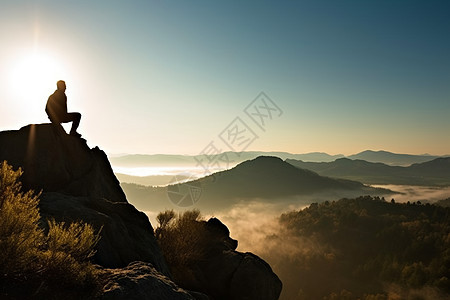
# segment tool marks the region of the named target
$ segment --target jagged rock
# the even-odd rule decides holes
[[[203,231],[198,233],[207,238],[208,243],[205,248],[196,250],[204,254],[196,265],[181,270],[182,274],[176,273],[183,281],[178,283],[183,287],[189,289],[198,290],[217,300],[275,300],[279,298],[282,287],[281,281],[266,262],[257,256],[251,253],[242,253],[235,250],[238,242],[230,237],[228,228],[219,220],[215,218],[212,218],[207,221],[201,221]]]
[[[112,202],[105,199],[88,197],[79,197],[69,196],[53,192],[42,194],[39,205],[41,214],[43,219],[53,218],[58,221],[72,222],[73,221],[82,220],[92,225],[98,230],[101,228],[101,238],[97,246],[97,252],[94,257],[94,262],[102,266],[107,267],[114,268],[127,266],[131,262],[139,260],[143,261],[150,262],[161,272],[168,276],[169,272],[153,234],[153,229],[146,215],[138,210],[131,204],[122,202]]]
[[[207,231],[212,238],[215,242],[210,242],[211,250],[230,250],[228,249],[235,250],[238,245],[238,241],[231,238],[230,236],[230,232],[227,226],[222,223],[219,219],[212,217],[208,221],[203,223]]]
[[[32,188],[38,191],[42,190],[40,205],[42,219],[53,218],[59,221],[83,221],[91,224],[97,229],[103,227],[95,258],[95,262],[105,267],[123,267],[136,260],[151,262],[157,270],[167,275],[169,272],[153,233],[153,229],[146,215],[127,202],[125,196],[104,152],[97,148],[90,149],[87,145],[85,140],[65,134],[61,129],[50,124],[27,125],[19,130],[0,132],[0,161],[6,160],[15,168],[21,167],[24,173],[21,179],[25,189]]]
[[[46,192],[58,192],[75,196],[87,196],[99,198],[105,198],[113,202],[127,202],[126,198],[104,152],[97,147],[90,149],[87,145],[85,140],[71,136],[61,132],[62,128],[49,124],[33,124],[21,128],[20,130],[0,132],[0,161],[7,160],[9,164],[16,168],[21,167],[24,172],[21,181],[26,189],[42,190]]]
[[[178,300],[195,300],[196,298],[184,290],[180,288],[167,277],[160,274],[156,270],[150,263],[136,262],[124,268],[120,269],[106,269],[107,274],[106,283],[103,289],[103,294],[98,298],[106,300],[117,300],[124,299],[128,300],[139,299]]]

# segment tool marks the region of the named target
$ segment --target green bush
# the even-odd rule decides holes
[[[157,216],[158,226],[155,231],[156,237],[169,266],[173,268],[176,267],[186,266],[202,258],[201,246],[202,242],[202,236],[200,232],[202,229],[202,224],[198,221],[203,220],[199,210],[195,210],[187,211],[183,213],[175,214],[173,210],[162,212]]]
[[[23,192],[19,178],[23,173],[20,169],[16,171],[4,161],[0,167],[0,298],[57,298],[62,297],[74,299],[94,294],[100,286],[99,279],[100,271],[88,261],[95,254],[94,248],[99,239],[99,234],[94,232],[92,225],[79,222],[69,224],[58,223],[53,220],[48,221],[48,234],[39,226],[40,218],[38,207],[38,196],[33,191]]]
[[[59,252],[63,252],[72,257],[78,261],[85,261],[90,259],[95,253],[93,248],[99,240],[99,235],[96,235],[92,226],[86,223],[72,223],[67,225],[63,222],[59,223],[54,220],[48,221],[49,228],[47,245],[48,251],[55,253]]]
[[[197,288],[198,284],[195,277],[193,270],[205,258],[209,237],[206,231],[202,217],[199,210],[192,210],[177,214],[172,209],[161,213],[157,216],[158,226],[155,231],[156,238],[172,274],[173,280],[184,288],[193,289]]]
[[[34,271],[38,271],[40,267],[39,255],[40,249],[45,241],[43,230],[38,227],[40,216],[37,208],[38,202],[38,195],[34,195],[32,191],[25,193],[21,192],[21,183],[17,180],[22,174],[22,170],[15,171],[3,161],[0,168],[0,265],[1,275],[11,277],[19,277],[24,274]]]

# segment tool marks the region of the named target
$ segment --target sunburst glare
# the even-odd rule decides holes
[[[22,100],[30,101],[37,98],[41,98],[48,94],[55,88],[55,84],[57,80],[67,77],[67,72],[61,63],[55,57],[39,52],[35,52],[31,54],[23,56],[23,58],[17,61],[16,65],[13,68],[11,76],[11,86],[15,95],[19,97]]]

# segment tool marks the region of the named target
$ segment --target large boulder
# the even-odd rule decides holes
[[[221,221],[216,218],[212,218],[207,221],[199,221],[202,226],[197,234],[202,236],[206,239],[206,243],[199,243],[198,253],[202,253],[202,257],[194,264],[189,264],[186,268],[177,269],[176,278],[179,285],[185,288],[200,291],[206,294],[216,300],[275,300],[279,298],[283,284],[267,263],[257,256],[251,253],[243,253],[236,251],[237,245],[237,241],[231,238],[229,230]]]
[[[9,164],[16,168],[21,167],[24,172],[21,181],[26,189],[42,190],[46,192],[58,192],[75,196],[87,196],[99,198],[105,198],[113,202],[127,202],[125,195],[120,186],[119,182],[115,176],[105,153],[97,147],[90,149],[87,145],[85,140],[65,134],[62,127],[51,124],[34,124],[23,127],[19,130],[0,132],[0,161],[7,160]]]
[[[199,269],[202,275],[198,277],[206,279],[200,284],[208,290],[204,291],[215,299],[242,300],[275,300],[279,298],[282,287],[281,281],[266,262],[257,256],[251,253],[243,253],[231,250],[227,250],[210,257],[204,262]]]
[[[196,298],[183,289],[181,289],[167,277],[158,273],[152,265],[148,263],[139,262],[135,262],[124,268],[120,269],[109,269],[105,270],[108,275],[106,277],[102,295],[99,298],[103,300],[132,300],[151,299],[184,300],[195,300]]]
[[[236,253],[241,257],[237,259],[241,262],[232,275],[230,283],[230,299],[242,300],[247,299],[259,299],[261,300],[278,299],[280,295],[282,287],[282,284],[280,280],[267,263],[256,255],[246,252],[248,253]],[[222,261],[223,266],[227,261]]]

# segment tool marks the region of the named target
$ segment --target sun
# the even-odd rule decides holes
[[[49,95],[52,91],[56,89],[56,82],[61,79],[64,79],[67,74],[62,64],[54,57],[41,52],[35,52],[24,56],[18,60],[15,66],[13,66],[11,77],[11,86],[15,95],[23,101],[33,101]]]

